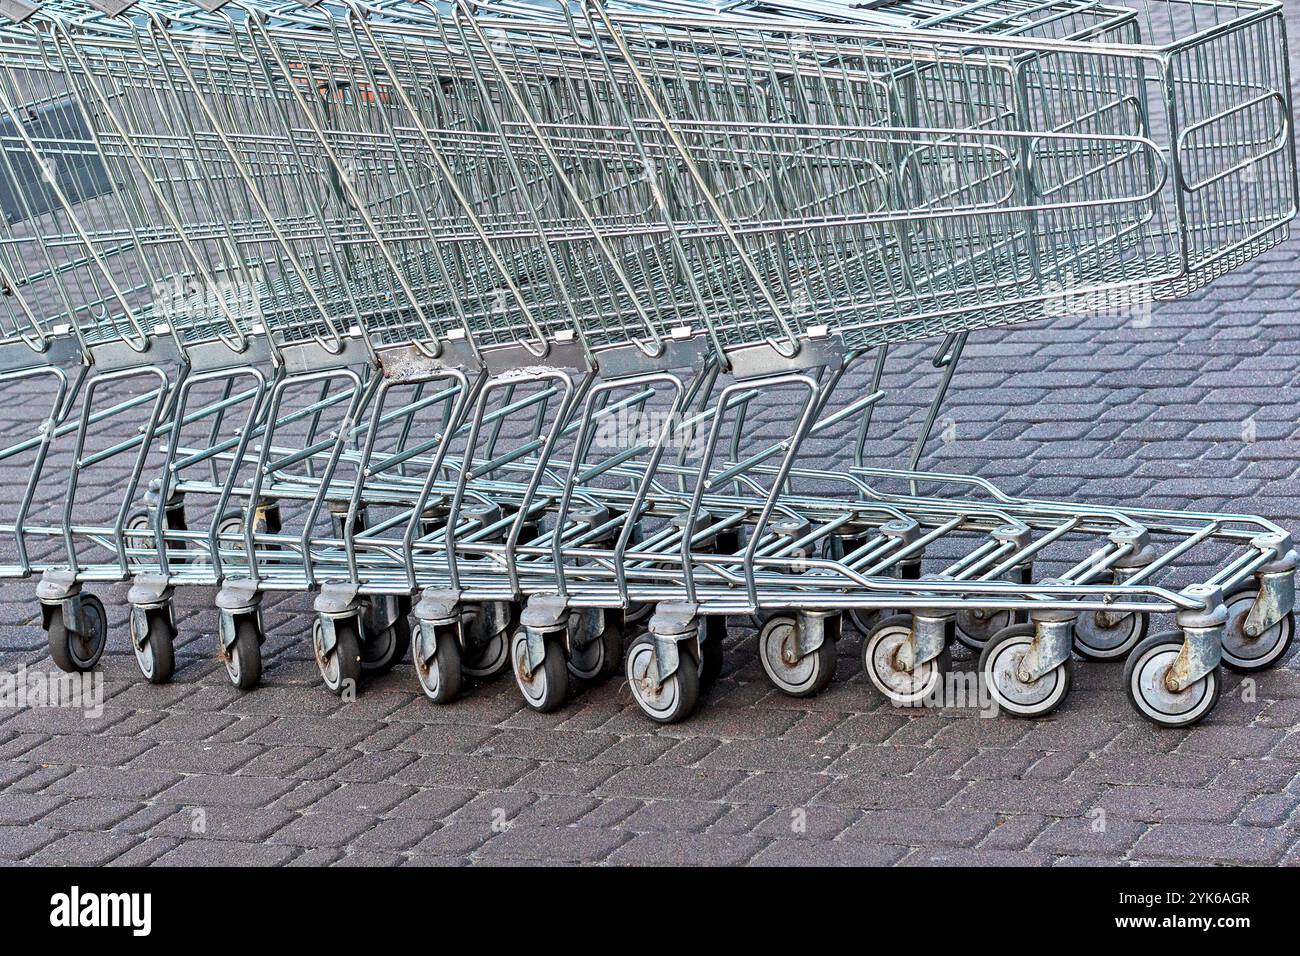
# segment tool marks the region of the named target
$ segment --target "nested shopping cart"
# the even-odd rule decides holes
[[[340,689],[404,651],[406,609],[418,593],[415,663],[426,693],[450,699],[464,669],[471,677],[512,665],[527,702],[549,710],[563,699],[570,674],[592,678],[615,665],[628,614],[655,608],[625,660],[637,703],[656,720],[680,720],[714,673],[727,615],[761,615],[760,660],[780,688],[810,694],[830,679],[844,614],[869,627],[863,664],[879,689],[902,703],[931,694],[952,637],[982,649],[980,670],[998,702],[1013,713],[1045,713],[1067,690],[1072,642],[1083,654],[1116,659],[1132,649],[1129,695],[1147,717],[1179,725],[1203,716],[1219,692],[1217,665],[1266,666],[1290,643],[1293,557],[1282,530],[1259,519],[1009,500],[982,483],[983,501],[916,492],[918,484],[969,487],[974,480],[864,467],[848,479],[798,467],[804,438],[861,418],[861,437],[879,392],[830,409],[845,369],[874,348],[877,382],[887,343],[948,333],[949,371],[971,329],[1133,299],[1182,293],[1281,239],[1296,193],[1282,36],[1276,7],[1190,5],[1192,24],[1141,16],[1139,10],[1061,6],[1022,13],[986,4],[917,16],[905,6],[853,16],[888,16],[890,27],[771,20],[771,9],[735,12],[729,20],[590,7],[520,10],[357,5],[205,14],[143,4],[118,20],[56,8],[14,32],[11,76],[40,71],[83,126],[21,137],[14,152],[38,165],[55,144],[119,172],[120,217],[88,230],[80,191],[53,190],[56,229],[89,253],[79,267],[132,291],[147,266],[200,290],[158,325],[129,321],[170,343],[142,437],[110,447],[144,462],[156,438],[163,457],[147,522],[153,534],[125,534],[141,463],[111,528],[62,527],[71,567],[56,563],[42,583],[52,641],[77,630],[81,581],[134,576],[132,638],[147,675],[165,680],[175,625],[172,591],[186,584],[220,584],[221,647],[233,680],[256,682],[260,593],[320,587],[315,646],[328,685]],[[657,434],[608,453],[593,449],[594,424],[624,410],[666,405]],[[795,394],[792,434],[777,443],[743,451],[745,409]],[[162,367],[98,304],[73,327],[106,337],[135,372]],[[1170,588],[1192,556],[1216,547],[1214,572]],[[189,532],[180,501],[215,498],[205,531]],[[342,385],[299,411],[283,397],[298,386]],[[1149,613],[1177,613],[1181,633],[1143,638]],[[101,565],[80,565],[74,535],[116,555]],[[273,516],[289,501],[302,510],[301,532],[285,533]],[[193,410],[182,399],[211,378],[221,397]],[[433,386],[402,411],[386,404],[399,389]],[[74,428],[78,457],[91,420],[91,391]],[[185,426],[210,423],[208,442],[181,441]],[[112,296],[131,320],[158,308]],[[504,425],[524,418],[530,425],[500,451]],[[434,416],[433,434],[420,434],[412,408]],[[378,452],[379,432],[395,425],[394,446]],[[832,502],[800,487],[829,481]],[[185,467],[211,469],[208,480],[183,480]]]

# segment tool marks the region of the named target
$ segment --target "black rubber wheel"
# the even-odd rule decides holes
[[[155,550],[156,543],[154,538],[152,524],[152,516],[146,508],[131,513],[127,519],[124,530],[125,546],[129,549],[144,549]],[[145,559],[139,556],[129,556],[128,562],[133,565],[141,565],[146,563]]]
[[[235,642],[229,650],[222,649],[221,656],[228,676],[234,686],[243,691],[251,690],[260,682],[262,667],[258,629],[255,621],[247,617],[237,621]]]
[[[174,632],[165,610],[157,609],[147,612],[147,633],[143,642],[136,644],[134,633],[132,637],[137,663],[142,674],[152,684],[165,684],[171,681],[175,671]]]
[[[326,656],[322,646],[323,632],[319,617],[313,624],[313,648],[319,670],[326,686],[332,693],[341,696],[350,689],[354,691],[358,686],[361,673],[361,657],[358,620],[354,617],[335,620],[336,643],[332,652]]]
[[[909,637],[912,626],[912,616],[907,613],[881,618],[863,643],[861,653],[863,669],[874,686],[885,696],[899,705],[910,706],[922,705],[928,698],[940,691],[951,664],[949,647],[945,647],[939,656],[912,671],[902,671],[896,667],[898,649]]]
[[[1105,621],[1105,627],[1097,612],[1088,611],[1079,615],[1074,627],[1073,650],[1081,657],[1092,662],[1116,662],[1124,659],[1148,634],[1149,615],[1137,612],[1121,615],[1117,621]]]
[[[579,680],[592,681],[603,679],[617,673],[622,669],[623,657],[623,630],[616,618],[617,612],[606,612],[603,616],[603,626],[599,635],[592,637],[586,645],[569,656],[568,665],[570,674]]]
[[[67,630],[61,607],[52,607],[46,610],[46,627],[49,652],[57,667],[66,672],[85,672],[94,668],[105,650],[107,637],[107,622],[105,609],[100,599],[92,595],[82,594],[80,599],[83,628],[84,633],[79,634]]]
[[[478,633],[483,612],[475,608],[462,614],[462,628],[468,640],[461,656],[463,675],[476,680],[489,680],[497,677],[510,667],[510,658],[508,632],[499,632],[485,638]]]
[[[517,684],[527,706],[540,713],[550,713],[562,704],[568,692],[569,677],[568,666],[561,641],[553,638],[547,638],[543,663],[525,676],[527,658],[526,631],[520,628],[511,639],[510,656]]]
[[[414,655],[414,664],[418,680],[424,693],[433,703],[441,705],[454,701],[460,694],[462,679],[460,648],[455,627],[438,627],[436,631],[435,653],[433,659],[426,661],[418,651]]]
[[[1229,591],[1223,599],[1230,616],[1224,631],[1222,664],[1237,673],[1255,673],[1273,666],[1285,656],[1292,642],[1295,628],[1294,612],[1290,612],[1262,634],[1252,637],[1246,634],[1244,628],[1246,618],[1258,595],[1258,587],[1252,582],[1243,582]]]
[[[799,698],[809,697],[823,690],[833,678],[837,662],[837,643],[827,638],[814,652],[797,657],[797,619],[789,615],[778,615],[769,619],[758,636],[760,662],[769,679],[777,689],[788,696]]]
[[[698,701],[700,686],[699,665],[689,653],[681,653],[677,670],[656,688],[653,671],[655,666],[654,641],[651,635],[647,634],[638,638],[629,648],[626,663],[626,677],[634,698],[644,714],[656,723],[671,724],[685,720],[694,710]]]
[[[361,647],[361,671],[371,675],[384,673],[388,671],[407,655],[411,645],[411,630],[409,618],[402,614],[386,628],[374,634],[368,634]]]
[[[236,556],[245,554],[243,538],[244,520],[244,514],[242,510],[229,510],[221,516],[217,526],[218,540],[218,547],[224,560],[229,556]],[[239,540],[222,540],[230,536],[237,536]]]
[[[1180,630],[1151,635],[1133,649],[1125,665],[1124,681],[1126,694],[1134,707],[1144,718],[1161,727],[1178,728],[1190,726],[1200,721],[1211,712],[1217,703],[1221,690],[1220,670],[1216,668],[1192,685],[1176,693],[1169,691],[1163,682],[1165,673],[1180,652],[1184,639]]]
[[[1020,660],[1034,639],[1037,627],[1031,623],[1009,625],[990,637],[979,656],[978,671],[983,685],[1000,709],[1016,717],[1042,717],[1054,711],[1068,696],[1072,680],[1072,662],[1067,659],[1049,673],[1030,683],[1021,681],[1016,671]]]
[[[983,609],[958,611],[955,617],[954,636],[960,644],[978,653],[982,651],[991,638],[1015,623],[1015,614],[1011,611],[988,611]]]

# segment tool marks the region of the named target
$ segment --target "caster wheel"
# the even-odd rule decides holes
[[[527,664],[527,635],[521,628],[512,638],[510,655],[516,680],[526,704],[533,710],[544,713],[555,710],[564,700],[568,690],[568,667],[561,643],[551,638],[546,641],[546,651],[542,663],[526,676]]]
[[[647,619],[653,610],[653,604],[647,603],[632,603],[624,613],[624,619],[627,624],[631,624],[638,623]]]
[[[864,639],[869,635],[877,623],[882,619],[882,615],[889,616],[887,612],[876,610],[849,609],[845,613],[845,617]]]
[[[1111,620],[1094,611],[1080,613],[1075,622],[1073,648],[1084,659],[1097,662],[1117,661],[1123,659],[1147,634],[1149,619],[1146,614],[1132,613],[1119,616]]]
[[[152,684],[164,684],[170,682],[174,673],[175,663],[173,638],[174,633],[165,611],[150,611],[147,615],[147,633],[138,645],[133,634],[133,645],[138,666],[142,674]]]
[[[992,637],[1015,623],[1014,612],[1009,610],[995,610],[973,609],[958,612],[955,617],[955,637],[962,645],[976,652],[982,651]]]
[[[411,644],[411,629],[409,619],[403,614],[386,628],[373,634],[368,634],[361,647],[361,670],[368,674],[380,674],[388,671],[407,655]]]
[[[502,674],[510,665],[509,646],[506,633],[500,632],[485,638],[477,634],[481,624],[481,615],[476,612],[467,612],[462,618],[463,629],[468,637],[467,646],[461,656],[463,675],[478,680],[490,680]]]
[[[911,671],[900,669],[897,663],[898,650],[910,639],[912,623],[911,616],[906,614],[887,617],[878,623],[862,646],[863,667],[874,686],[895,703],[909,705],[920,703],[937,690],[949,665],[947,648],[936,658]]]
[[[432,660],[424,661],[419,653],[414,655],[415,670],[422,690],[431,701],[440,705],[452,702],[459,697],[462,679],[460,646],[453,628],[440,628],[436,631],[436,650]]]
[[[125,525],[124,534],[126,547],[130,549],[148,549],[153,550],[156,544],[154,540],[152,526],[152,519],[149,511],[142,509],[129,514]],[[132,566],[140,566],[147,562],[142,556],[132,555],[127,559]]]
[[[107,638],[107,619],[103,603],[94,595],[82,594],[81,599],[81,613],[84,632],[80,634],[68,630],[61,608],[51,608],[48,614],[47,635],[50,656],[60,670],[67,672],[84,672],[93,669],[103,654]]]
[[[980,655],[978,666],[981,679],[991,696],[1000,708],[1017,717],[1037,717],[1046,715],[1056,709],[1069,693],[1072,675],[1071,662],[1067,660],[1048,674],[1030,683],[1023,682],[1017,675],[1018,664],[1035,637],[1035,626],[1031,623],[1011,625],[991,636]]]
[[[590,639],[583,647],[574,649],[568,660],[569,673],[578,680],[590,681],[610,676],[622,667],[622,629],[610,623],[611,618],[607,615],[605,626],[600,634]]]
[[[336,644],[328,656],[323,649],[323,628],[318,618],[313,625],[313,649],[320,672],[326,686],[332,693],[340,696],[350,688],[356,690],[361,672],[361,654],[358,622],[356,618],[342,618],[335,622]]]
[[[770,618],[758,636],[760,661],[767,676],[782,693],[795,698],[804,698],[817,693],[828,685],[834,674],[837,661],[837,644],[826,639],[816,651],[800,656],[797,647],[797,622],[793,616],[781,615]]]
[[[689,653],[681,654],[678,669],[656,689],[654,640],[650,635],[643,635],[630,646],[626,661],[626,676],[634,698],[641,709],[652,721],[664,724],[678,723],[689,716],[697,704],[700,686],[698,665]]]
[[[249,690],[257,686],[260,681],[262,666],[259,637],[256,623],[251,620],[241,620],[237,622],[235,642],[228,651],[219,646],[219,652],[229,678],[234,686],[241,690]]]
[[[1183,635],[1177,630],[1147,637],[1134,648],[1125,666],[1125,689],[1130,701],[1143,717],[1162,727],[1175,728],[1190,726],[1204,718],[1216,705],[1221,689],[1220,671],[1216,669],[1189,687],[1177,693],[1170,691],[1165,683],[1165,675],[1177,657],[1183,644]]]
[[[1250,637],[1245,632],[1246,618],[1258,595],[1258,588],[1252,583],[1246,583],[1231,590],[1224,598],[1230,616],[1223,636],[1223,664],[1232,670],[1241,673],[1252,673],[1269,668],[1285,655],[1292,642],[1295,624],[1293,612],[1288,613],[1282,620],[1257,637]]]
[[[234,556],[244,553],[242,539],[244,524],[244,516],[242,511],[232,510],[224,513],[220,519],[217,526],[219,549],[223,557]]]

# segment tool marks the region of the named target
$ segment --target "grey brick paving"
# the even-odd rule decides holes
[[[1074,694],[1054,717],[1040,721],[988,720],[957,710],[901,711],[888,707],[859,674],[856,638],[843,642],[836,680],[822,696],[806,701],[783,699],[763,679],[748,631],[732,630],[723,676],[689,724],[651,728],[616,682],[585,689],[557,713],[543,717],[524,710],[510,679],[474,688],[452,708],[436,709],[419,695],[409,666],[400,666],[353,703],[340,704],[318,686],[303,630],[307,601],[300,596],[268,598],[264,686],[246,696],[230,687],[212,659],[214,617],[208,593],[185,596],[177,681],[166,688],[143,684],[125,647],[122,587],[101,587],[114,629],[104,669],[108,699],[101,717],[51,710],[0,711],[0,862],[142,865],[439,865],[474,863],[1047,865],[1172,863],[1300,864],[1300,661],[1296,653],[1249,688],[1228,681],[1220,707],[1202,727],[1161,732],[1138,720],[1122,696],[1117,668],[1076,662]],[[930,466],[995,479],[1009,492],[1089,501],[1254,511],[1300,531],[1300,241],[1294,239],[1186,301],[1156,305],[1148,323],[1103,314],[974,335],[941,422],[952,438],[930,446]],[[905,453],[935,374],[922,347],[899,348],[875,454],[888,462]],[[0,582],[0,669],[49,667],[29,582]],[[29,435],[40,409],[6,393],[5,436]],[[83,504],[112,502],[111,477],[87,486]],[[27,475],[6,465],[0,483],[11,499]],[[757,422],[780,436],[782,410],[766,407]],[[834,441],[811,441],[809,457],[834,453]]]

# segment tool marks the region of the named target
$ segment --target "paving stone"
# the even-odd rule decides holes
[[[329,813],[308,812],[298,816],[286,825],[267,837],[267,842],[273,844],[284,844],[297,847],[336,847],[345,846],[370,827],[371,821],[366,817]]]
[[[676,798],[719,799],[746,777],[740,771],[685,767],[656,767],[649,768],[629,768],[619,771],[600,786],[599,793],[607,795],[624,794],[645,799],[671,799]]]
[[[30,864],[44,866],[103,866],[118,857],[140,842],[139,838],[127,833],[100,832],[73,832],[45,846],[28,858]]]
[[[351,847],[371,852],[380,851],[400,852],[412,848],[433,831],[438,825],[432,821],[412,818],[387,818],[376,821],[373,826],[359,834],[351,843]]]
[[[1033,850],[1060,856],[1085,856],[1114,859],[1122,858],[1148,828],[1148,824],[1122,819],[1110,814],[1102,816],[1096,814],[1055,819],[1030,845]]]
[[[726,806],[720,803],[685,800],[654,800],[629,815],[620,822],[620,827],[636,832],[695,832],[705,830],[726,812]]]
[[[541,862],[568,863],[594,863],[607,859],[618,847],[632,839],[631,835],[622,831],[574,827],[534,827],[512,824],[508,829],[493,836],[480,850],[481,860],[490,861],[502,858]]]
[[[1097,805],[1111,815],[1130,819],[1154,822],[1225,822],[1234,819],[1242,807],[1244,800],[1241,795],[1230,791],[1163,787],[1121,786],[1110,788],[1098,798]]]
[[[161,769],[174,770],[184,773],[230,773],[246,765],[261,753],[261,748],[255,745],[241,742],[223,743],[201,742],[158,743],[138,758],[131,766],[147,769]]]
[[[994,826],[978,845],[982,849],[1015,850],[1025,849],[1053,822],[1052,818],[1039,814],[1027,813],[1023,814],[997,814]]]
[[[976,843],[994,827],[996,819],[992,813],[920,809],[902,810],[867,810],[839,837],[841,841],[859,840],[902,845],[915,845],[921,843],[971,845]]]
[[[381,814],[400,804],[415,792],[414,788],[389,784],[367,784],[347,783],[330,792],[311,805],[312,812],[323,812],[362,817]]]
[[[221,775],[193,775],[184,778],[171,787],[158,794],[158,799],[164,802],[202,806],[222,805],[260,808],[268,806],[297,786],[295,782],[255,776]]]
[[[1006,850],[952,847],[920,847],[914,849],[900,861],[900,865],[909,866],[982,867],[1012,867],[1045,866],[1050,864],[1051,858],[1046,855],[1027,850]]]
[[[1151,828],[1138,842],[1134,849],[1134,855],[1169,860],[1239,864],[1261,864],[1275,862],[1294,839],[1294,834],[1282,830],[1253,827],[1234,827],[1230,825],[1163,823]]]
[[[44,825],[64,830],[99,830],[111,828],[137,813],[145,805],[132,801],[125,801],[100,798],[81,798],[68,800],[40,820]]]
[[[202,866],[273,866],[282,865],[291,861],[298,851],[292,847],[218,841],[190,839],[154,860],[154,865],[187,867]]]
[[[180,774],[171,771],[128,768],[76,768],[70,773],[50,783],[50,791],[84,797],[99,798],[146,799],[157,795],[182,779]]]
[[[60,831],[46,827],[39,825],[0,825],[0,860],[24,860],[43,847],[61,838],[64,834]]]
[[[752,859],[765,848],[767,842],[753,837],[709,833],[701,834],[673,834],[654,832],[636,834],[609,857],[609,862],[617,864],[683,866],[724,865],[739,865]]]
[[[199,806],[173,806],[171,813],[146,831],[148,836],[162,836],[185,839],[197,836],[213,840],[232,840],[240,842],[262,842],[298,818],[294,814],[279,810],[224,806],[203,807]]]
[[[19,826],[32,823],[45,817],[68,799],[55,794],[33,794],[17,792],[5,793],[0,802],[0,826]]]
[[[811,866],[815,867],[844,866],[871,867],[888,866],[896,863],[908,853],[908,848],[875,844],[793,840],[779,840],[771,843],[749,862],[761,866]]]

